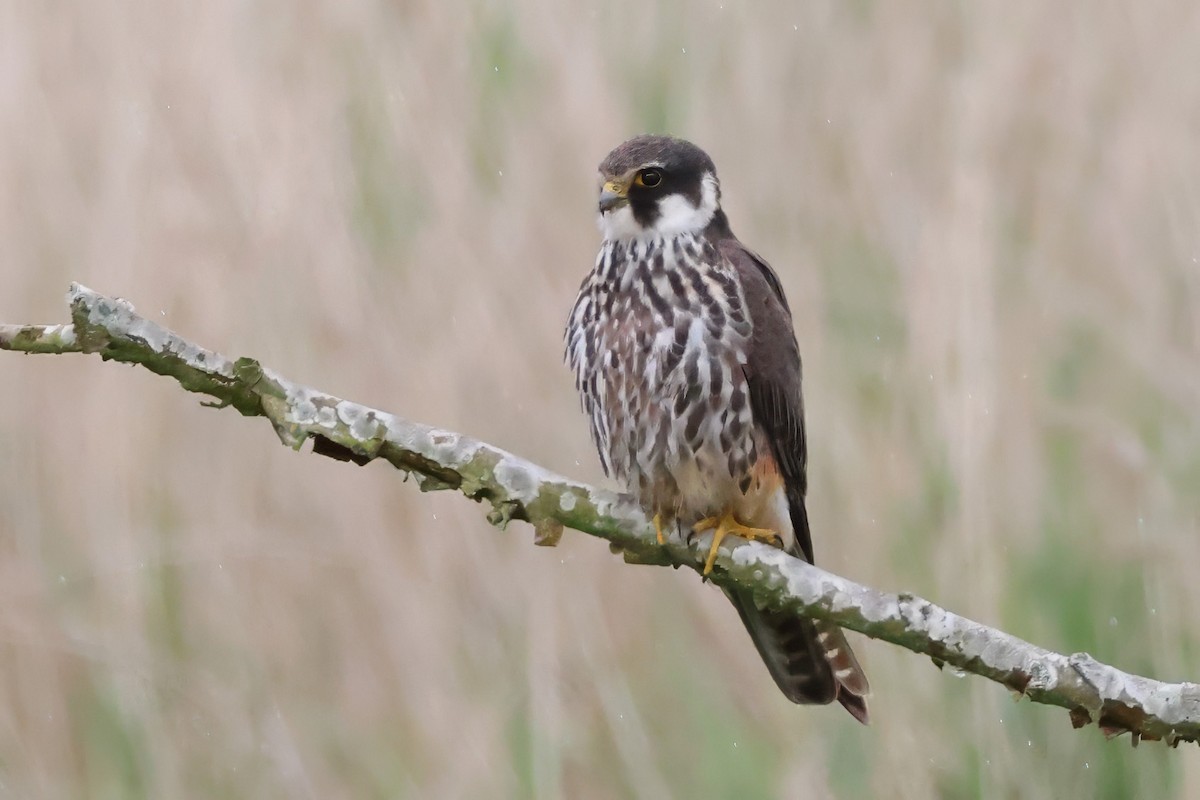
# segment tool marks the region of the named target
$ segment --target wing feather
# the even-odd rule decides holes
[[[764,429],[786,485],[798,553],[813,563],[813,550],[804,501],[807,488],[807,455],[803,400],[801,388],[802,367],[788,304],[778,277],[766,261],[731,237],[719,243],[720,251],[737,269],[753,326],[753,335],[743,370],[746,376],[755,423]]]

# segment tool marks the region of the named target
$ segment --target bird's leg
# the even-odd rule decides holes
[[[778,547],[783,547],[782,537],[776,532],[769,529],[749,527],[738,522],[731,508],[719,516],[708,517],[700,520],[692,526],[693,533],[699,533],[709,529],[714,530],[712,543],[703,570],[703,575],[707,575],[711,572],[721,541],[730,533],[749,540],[759,540]]]
[[[666,540],[662,526],[662,516],[661,512],[656,512],[653,518],[653,522],[656,532],[657,543],[660,545],[664,545]]]

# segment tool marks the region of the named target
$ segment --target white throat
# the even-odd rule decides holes
[[[718,208],[719,194],[716,176],[707,173],[702,180],[699,206],[693,205],[689,198],[680,194],[671,194],[659,200],[659,214],[651,227],[645,228],[636,220],[628,204],[598,215],[598,225],[605,240],[624,241],[668,238],[687,233],[698,234],[706,228],[713,218]]]

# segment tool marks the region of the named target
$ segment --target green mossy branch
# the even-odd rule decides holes
[[[0,325],[0,349],[30,353],[96,353],[105,359],[137,364],[174,379],[185,389],[215,398],[214,407],[233,406],[244,415],[269,418],[282,442],[297,450],[311,438],[314,453],[362,464],[381,458],[415,479],[423,491],[452,489],[489,506],[488,521],[502,527],[515,519],[533,524],[536,544],[554,545],[567,527],[605,539],[630,562],[701,569],[707,535],[689,543],[678,536],[659,546],[652,525],[630,498],[570,480],[476,439],[412,422],[290,382],[249,357],[233,360],[199,347],[135,313],[130,303],[100,295],[75,283],[68,294],[73,325]],[[717,584],[751,590],[761,604],[833,621],[849,629],[932,657],[935,663],[988,678],[1033,701],[1067,708],[1075,728],[1095,721],[1107,735],[1131,732],[1134,743],[1143,738],[1171,743],[1200,740],[1200,687],[1193,683],[1167,683],[1122,672],[1082,654],[1064,655],[1045,650],[1001,631],[966,619],[912,595],[880,592],[832,574],[765,545],[732,538],[721,548],[711,580]]]

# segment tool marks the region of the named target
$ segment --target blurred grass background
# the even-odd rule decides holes
[[[1033,4],[511,2],[9,2],[0,8],[0,321],[59,322],[69,280],[124,297],[184,335],[232,356],[252,355],[294,379],[422,421],[474,434],[582,480],[602,478],[561,352],[561,326],[596,249],[594,167],[612,146],[637,131],[667,131],[693,139],[715,157],[736,232],[774,263],[790,295],[806,365],[815,539],[823,566],[880,588],[908,590],[1040,644],[1170,680],[1200,677],[1200,240],[1200,74],[1195,70],[1200,8],[1188,2]],[[1,356],[0,379],[0,797],[577,797],[1189,798],[1200,791],[1197,749],[1132,748],[975,678],[957,679],[900,649],[855,639],[874,685],[873,727],[863,730],[838,708],[794,708],[776,691],[727,602],[693,575],[625,566],[600,542],[570,532],[556,550],[533,548],[528,528],[496,533],[461,497],[422,495],[381,465],[361,470],[282,449],[267,425],[204,409],[169,381],[91,358]]]

